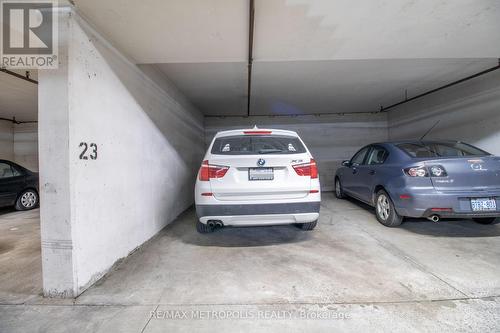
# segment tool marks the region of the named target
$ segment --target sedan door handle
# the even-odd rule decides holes
[[[376,173],[375,170],[370,170],[369,173],[370,175],[374,175]]]
[[[353,174],[355,174],[359,171],[355,168],[353,168],[352,171]]]

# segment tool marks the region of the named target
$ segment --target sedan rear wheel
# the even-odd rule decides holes
[[[34,208],[37,207],[39,200],[38,194],[35,190],[31,189],[28,189],[21,193],[21,194],[18,198],[15,206],[16,210],[29,210]]]
[[[473,218],[473,221],[480,224],[485,224],[485,225],[494,223],[496,220],[496,218],[494,217],[491,217],[487,218]]]
[[[375,207],[377,220],[382,224],[389,227],[395,227],[401,225],[403,219],[396,211],[393,203],[388,194],[384,190],[380,190],[376,196],[376,203]]]

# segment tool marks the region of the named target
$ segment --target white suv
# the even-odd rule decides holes
[[[197,230],[202,233],[210,232],[219,227],[228,226],[253,226],[287,224],[295,224],[304,230],[312,230],[316,225],[319,215],[321,196],[317,165],[303,142],[296,133],[292,131],[254,128],[246,130],[231,130],[217,133],[209,147],[198,174],[195,190],[196,209],[198,217]]]

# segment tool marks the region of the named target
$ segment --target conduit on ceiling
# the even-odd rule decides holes
[[[304,115],[300,114],[290,114],[268,115],[254,115],[256,116],[267,117],[271,118],[276,117],[288,117],[311,116],[343,115],[358,114],[374,114],[387,112],[391,109],[395,107],[420,98],[451,87],[470,80],[494,71],[500,69],[500,57],[498,60],[498,65],[477,73],[442,86],[428,91],[410,98],[407,97],[407,92],[405,89],[405,99],[401,101],[386,107],[380,105],[380,109],[377,111],[349,112],[339,112],[317,113]],[[249,74],[248,111],[247,116],[235,115],[207,115],[204,117],[213,118],[238,118],[250,116],[250,99],[251,65],[253,59],[249,58]]]
[[[0,68],[0,71],[18,78],[35,84],[38,84],[38,81],[34,80],[30,78],[30,72],[28,71],[27,70],[25,76],[9,70],[5,68]]]
[[[249,30],[248,53],[248,71],[247,94],[248,98],[247,103],[247,117],[251,116],[250,115],[251,101],[251,89],[252,77],[253,55],[254,32],[255,10],[255,0],[250,0],[249,5]]]

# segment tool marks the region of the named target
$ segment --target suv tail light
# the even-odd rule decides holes
[[[229,169],[229,167],[227,166],[211,165],[208,160],[204,160],[202,164],[200,169],[199,176],[199,180],[202,181],[209,181],[210,179],[217,178],[223,178]]]
[[[250,131],[244,131],[243,133],[246,135],[267,135],[272,134],[272,131],[264,130],[254,130]]]
[[[318,172],[317,165],[314,159],[311,159],[309,163],[306,163],[292,166],[297,174],[300,176],[309,176],[313,179],[318,178]]]
[[[412,177],[447,177],[447,173],[443,166],[439,165],[432,165],[427,167],[423,166],[420,166],[412,167],[404,169],[404,173],[409,176]]]

